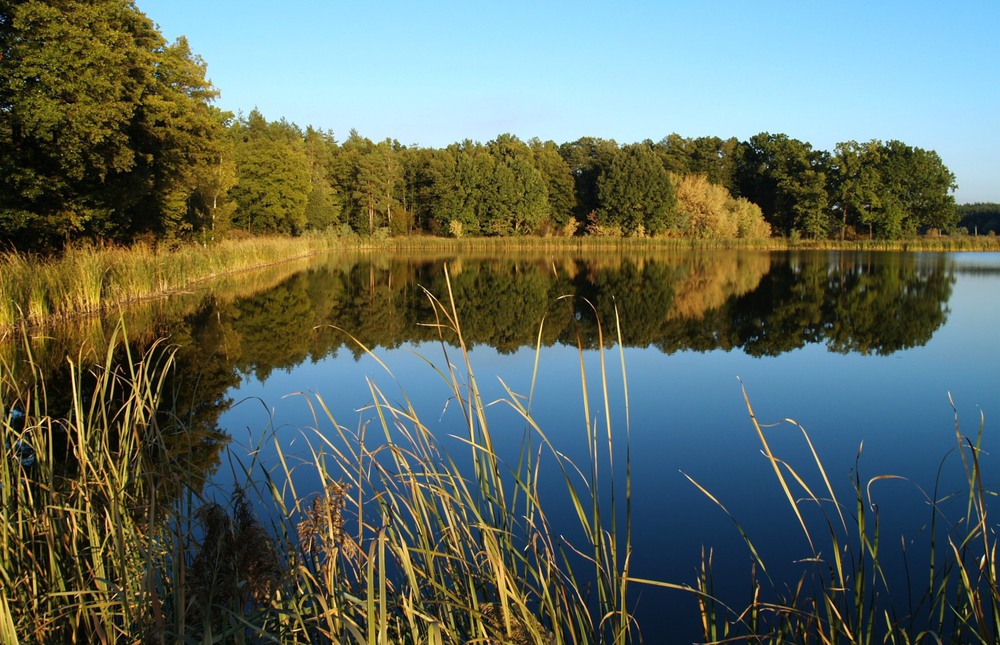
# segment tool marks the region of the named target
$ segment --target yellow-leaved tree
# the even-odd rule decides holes
[[[682,176],[671,176],[674,183],[678,211],[685,222],[685,234],[691,237],[702,239],[734,239],[738,238],[757,239],[770,237],[770,226],[764,219],[761,209],[744,198],[734,198],[724,186],[710,183],[704,174],[696,173]]]

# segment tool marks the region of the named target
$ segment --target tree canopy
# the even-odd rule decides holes
[[[0,4],[0,242],[22,249],[54,250],[77,240],[129,241],[144,235],[169,242],[191,237],[206,240],[233,228],[253,233],[290,234],[333,228],[359,236],[429,234],[446,235],[661,235],[721,238],[779,235],[818,238],[837,236],[906,237],[927,229],[953,230],[959,221],[954,201],[955,178],[936,153],[896,141],[842,142],[830,153],[783,134],[759,133],[746,141],[712,136],[687,138],[672,133],[659,140],[624,144],[591,136],[560,144],[503,133],[485,144],[466,140],[439,150],[402,145],[393,139],[374,142],[354,131],[340,144],[332,133],[267,119],[257,110],[236,119],[213,106],[217,92],[206,77],[206,66],[183,37],[170,44],[130,0],[21,0]]]
[[[205,66],[183,39],[168,45],[150,20],[126,0],[105,0],[53,2],[28,0],[4,3],[0,23],[0,232],[16,244],[37,245],[90,237],[128,239],[146,232],[169,238],[193,227],[187,199],[195,192],[203,167],[218,164],[225,116],[210,105],[217,93],[205,77]]]

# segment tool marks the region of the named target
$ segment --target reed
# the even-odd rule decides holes
[[[577,467],[556,450],[532,418],[527,400],[509,391],[500,402],[484,402],[466,350],[455,307],[430,295],[446,367],[434,370],[446,383],[465,420],[464,455],[448,454],[405,397],[398,403],[372,382],[367,421],[353,431],[337,422],[320,396],[309,396],[316,424],[301,431],[310,457],[299,461],[271,432],[249,450],[249,459],[229,456],[239,487],[221,504],[200,489],[184,488],[184,463],[171,451],[172,437],[186,433],[183,411],[166,408],[165,376],[171,368],[172,351],[158,342],[143,355],[134,355],[121,334],[92,368],[83,354],[70,360],[71,404],[63,414],[54,415],[42,373],[15,379],[11,367],[0,362],[0,444],[6,448],[0,467],[2,551],[0,557],[0,635],[11,643],[80,641],[229,642],[627,643],[637,639],[628,590],[629,532],[617,518],[629,514],[630,492],[614,490],[611,417],[599,425],[591,419],[587,376],[580,351],[590,466]],[[580,522],[580,542],[558,537],[548,526],[538,479],[542,468],[558,468]],[[489,408],[498,403],[511,407],[524,422],[524,439],[517,463],[505,463],[494,449]],[[321,482],[318,490],[299,490],[300,476],[308,470]],[[603,356],[598,386],[607,405],[607,370]],[[257,460],[265,446],[278,455],[277,467]],[[276,509],[262,522],[253,511],[263,505]],[[32,462],[21,461],[21,448],[30,446]]]
[[[1000,636],[1000,594],[997,575],[997,538],[988,516],[988,499],[996,494],[983,486],[982,417],[975,437],[964,437],[955,416],[956,446],[942,461],[933,491],[926,493],[914,485],[914,493],[924,498],[928,505],[929,571],[907,572],[908,587],[899,588],[885,570],[887,555],[880,534],[880,509],[875,497],[881,482],[906,479],[886,473],[862,480],[859,462],[854,465],[851,498],[839,497],[805,428],[791,419],[781,423],[798,430],[811,456],[812,476],[773,453],[767,437],[774,427],[760,424],[744,389],[744,397],[752,425],[782,493],[810,550],[801,561],[806,565],[799,581],[771,581],[766,563],[747,532],[718,499],[689,477],[690,481],[733,520],[746,543],[753,562],[751,599],[748,604],[725,603],[714,595],[712,554],[703,554],[701,573],[696,587],[688,590],[698,598],[706,643],[748,642],[889,643],[995,643]],[[960,461],[968,487],[962,494],[941,494],[941,479],[949,461]],[[965,498],[960,518],[949,518],[944,504]],[[804,508],[820,509],[819,519],[804,513]],[[902,556],[907,557],[905,541]]]
[[[53,320],[100,312],[114,311],[130,303],[171,293],[226,274],[262,267],[336,248],[337,238],[317,236],[299,238],[252,238],[224,241],[211,246],[190,245],[171,250],[139,244],[126,248],[111,246],[93,246],[71,247],[57,259],[43,259],[11,251],[0,254],[0,333],[10,332],[20,325],[34,327],[49,323]]]
[[[0,444],[5,452],[0,462],[0,581],[0,631],[7,643],[28,642],[111,641],[133,633],[146,617],[153,577],[159,564],[155,551],[154,510],[146,502],[155,480],[150,462],[159,432],[156,413],[169,355],[155,345],[145,357],[132,356],[123,343],[90,369],[81,369],[93,359],[82,355],[70,360],[69,407],[53,415],[42,374],[26,380],[14,379],[8,365],[0,364]]]

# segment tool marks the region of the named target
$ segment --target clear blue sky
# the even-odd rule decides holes
[[[485,142],[504,132],[561,143],[587,136],[615,139],[620,143],[660,139],[672,132],[688,137],[707,135],[745,139],[761,131],[785,133],[827,151],[843,140],[897,139],[938,153],[958,178],[957,202],[1000,201],[1000,0],[794,1],[704,0],[622,1],[402,1],[284,0],[137,0],[138,7],[157,23],[168,40],[184,34],[208,64],[208,74],[220,91],[219,107],[236,112],[257,108],[270,120],[280,119],[332,131],[341,142],[352,128],[374,141],[390,137],[404,143],[437,148],[465,138]]]

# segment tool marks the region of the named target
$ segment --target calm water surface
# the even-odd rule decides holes
[[[556,447],[581,463],[587,456],[579,342],[587,375],[591,422],[611,419],[622,461],[627,429],[632,466],[633,576],[693,584],[703,548],[713,549],[717,593],[739,608],[749,600],[751,558],[732,521],[685,477],[685,473],[714,494],[744,526],[780,587],[797,579],[809,549],[756,438],[743,396],[743,386],[762,424],[794,419],[807,430],[839,495],[853,505],[852,478],[894,473],[909,479],[875,482],[870,491],[881,512],[883,548],[891,553],[905,540],[911,567],[920,572],[930,512],[917,487],[931,491],[939,466],[956,444],[956,411],[961,432],[975,435],[985,414],[986,487],[998,488],[996,416],[1000,411],[1000,256],[985,254],[674,252],[645,255],[462,257],[329,257],[269,278],[268,289],[243,297],[231,286],[188,297],[184,305],[147,314],[132,327],[139,337],[167,333],[179,344],[178,365],[196,387],[185,395],[202,431],[228,434],[235,455],[273,432],[290,454],[305,453],[300,429],[316,425],[307,396],[285,396],[302,392],[321,396],[341,425],[354,429],[371,421],[369,379],[395,401],[407,396],[447,449],[464,457],[461,416],[433,367],[446,364],[426,294],[447,299],[447,272],[477,379],[489,400],[504,396],[500,381],[527,396],[540,346],[532,414]],[[698,638],[696,602],[682,593],[634,587],[646,640],[680,642]],[[765,429],[774,452],[802,473],[811,486],[821,484],[800,430],[790,423]],[[496,405],[490,425],[502,455],[516,459],[525,423]],[[553,471],[549,522],[570,541],[577,539],[558,475]],[[199,457],[221,498],[229,486],[228,460],[220,451]],[[944,463],[942,490],[962,490],[962,466],[953,452]],[[611,401],[606,411],[599,385],[602,330]],[[614,324],[616,310],[620,321],[628,397],[628,421]],[[77,340],[50,340],[53,357]],[[902,566],[888,574],[892,586],[905,581]],[[345,332],[372,350],[367,356]]]

